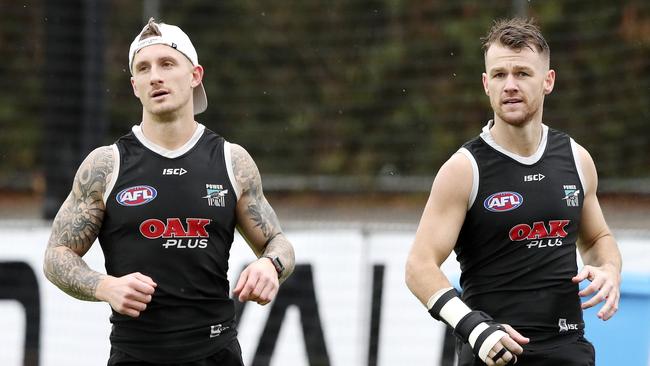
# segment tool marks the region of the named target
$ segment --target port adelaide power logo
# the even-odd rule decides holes
[[[144,185],[140,185],[127,188],[119,192],[116,196],[116,200],[120,205],[125,206],[138,206],[143,205],[150,202],[156,198],[157,194],[157,190],[150,186]]]
[[[523,204],[523,199],[522,195],[516,192],[508,191],[494,193],[484,200],[484,207],[488,210],[492,212],[504,212],[513,210],[519,207]]]
[[[209,206],[221,207],[225,207],[225,198],[228,193],[228,189],[224,189],[223,185],[219,184],[206,184],[206,195],[201,198],[206,199]]]

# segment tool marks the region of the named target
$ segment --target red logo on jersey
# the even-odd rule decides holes
[[[179,218],[168,218],[166,223],[157,219],[149,219],[142,222],[139,229],[142,235],[149,239],[156,239],[161,237],[166,238],[185,238],[210,237],[205,227],[211,223],[211,219],[191,218],[187,218],[185,227]]]
[[[550,238],[565,238],[568,234],[565,229],[570,222],[570,220],[550,220],[547,224],[541,221],[533,223],[532,227],[527,224],[519,224],[513,227],[509,232],[509,236],[512,241],[532,240]]]
[[[494,212],[503,212],[513,210],[517,208],[522,205],[523,201],[522,195],[516,192],[508,191],[502,192],[494,193],[484,200],[484,207],[488,210]]]
[[[121,191],[116,195],[116,199],[119,204],[125,206],[137,206],[145,204],[151,201],[156,198],[157,194],[156,189],[150,186],[142,185],[127,188]]]

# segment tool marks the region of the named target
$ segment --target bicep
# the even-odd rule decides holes
[[[442,264],[452,252],[456,242],[465,218],[472,187],[472,170],[469,160],[462,155],[456,154],[442,166],[437,175],[432,186],[431,192],[418,227],[413,244],[406,263],[406,283],[409,288],[426,307],[430,296],[442,288],[452,286],[440,268]]]
[[[455,245],[467,212],[467,208],[472,182],[472,175],[471,168],[465,157],[456,154],[439,171],[432,186],[431,192],[421,218],[416,234],[411,253],[412,258],[422,260],[426,259],[435,261],[436,265],[440,266],[451,253]]]
[[[593,245],[596,241],[602,237],[610,235],[610,231],[607,225],[600,205],[597,196],[597,182],[598,180],[596,168],[592,158],[586,150],[579,146],[578,152],[584,178],[584,188],[585,192],[581,216],[578,245],[581,252],[583,252]]]

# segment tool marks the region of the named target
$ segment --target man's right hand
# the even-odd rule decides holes
[[[95,297],[99,300],[108,302],[113,309],[118,313],[132,317],[138,317],[146,308],[151,299],[157,285],[151,278],[138,272],[135,272],[121,277],[103,276],[97,286]]]
[[[501,324],[508,335],[502,337],[493,347],[489,352],[485,363],[489,366],[499,366],[515,364],[517,359],[516,356],[523,354],[523,348],[520,346],[527,344],[530,340],[522,335],[508,324]]]

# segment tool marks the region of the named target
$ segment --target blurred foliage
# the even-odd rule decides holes
[[[196,119],[250,151],[263,173],[297,175],[431,175],[465,141],[476,135],[492,114],[480,82],[484,67],[480,40],[495,19],[514,15],[516,1],[375,0],[199,1],[160,1],[160,20],[181,26],[192,38],[206,72],[204,81],[210,108]],[[551,64],[558,73],[554,92],[547,97],[544,119],[550,126],[566,131],[594,155],[601,177],[650,177],[650,2],[643,0],[613,1],[599,0],[550,0],[523,2],[528,15],[537,19],[552,49]],[[43,1],[1,2],[0,32],[0,112],[0,175],[15,171],[39,171],[42,106],[48,96],[43,94],[42,77],[45,15]],[[108,2],[106,15],[105,94],[110,128],[104,142],[110,143],[140,120],[141,108],[131,91],[127,61],[128,46],[147,18],[139,1],[116,0]]]

